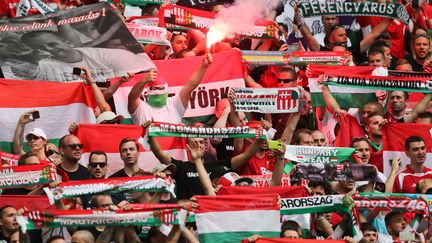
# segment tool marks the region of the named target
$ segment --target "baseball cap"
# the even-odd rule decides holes
[[[159,164],[154,167],[149,171],[152,173],[161,172],[169,168],[169,170],[170,168],[173,174],[177,169],[176,165],[172,163],[168,164]]]
[[[240,177],[237,173],[233,172],[228,172],[230,173],[226,173],[220,178],[219,183],[220,184],[224,186],[233,186],[237,185],[242,182],[246,182],[250,185],[253,184],[253,180],[251,178],[245,177]]]
[[[34,128],[26,134],[25,138],[28,139],[29,135],[33,135],[37,137],[40,137],[46,140],[47,140],[47,137],[45,133],[42,129],[38,128]]]
[[[214,180],[213,179],[222,177],[225,174],[229,172],[235,172],[232,169],[228,168],[225,166],[216,166],[211,170],[209,174],[210,180]]]
[[[111,123],[111,121],[120,121],[124,119],[124,117],[120,115],[116,115],[114,112],[110,111],[106,111],[102,113],[97,117],[96,122],[98,124],[102,124],[103,122],[112,124]]]

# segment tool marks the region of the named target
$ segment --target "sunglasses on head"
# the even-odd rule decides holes
[[[296,81],[296,79],[282,79],[278,78],[277,81],[279,83],[288,83],[294,81]]]
[[[89,167],[93,168],[97,168],[98,165],[101,169],[102,168],[106,167],[107,163],[108,162],[89,162]]]
[[[83,148],[83,144],[77,143],[78,144],[73,144],[65,145],[64,148],[76,149],[79,148],[77,149],[81,149]]]
[[[53,149],[49,149],[45,152],[47,157],[49,157],[55,154],[59,155],[61,154],[57,151]]]

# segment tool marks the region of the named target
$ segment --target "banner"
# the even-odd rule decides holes
[[[310,75],[308,75],[308,87],[310,88],[312,103],[312,107],[321,107],[326,106],[322,91],[321,85],[317,81],[319,77],[326,72],[332,71],[338,74],[367,75],[371,75],[375,67],[364,66],[337,66],[321,65],[311,64],[309,67],[310,71]],[[364,89],[347,87],[335,86],[329,86],[330,91],[335,98],[338,103],[341,107],[350,107],[361,108],[369,102],[373,101],[377,101],[377,99],[374,91],[369,89]]]
[[[392,197],[404,197],[417,200],[417,199],[424,200],[426,201],[428,206],[429,206],[429,212],[431,211],[432,205],[432,195],[428,194],[416,194],[396,193],[368,193],[364,192],[359,194],[362,197],[373,198]]]
[[[175,222],[178,211],[177,207],[172,209],[151,210],[113,211],[89,210],[61,210],[39,211],[33,211],[27,212],[22,216],[17,216],[17,221],[23,231],[41,228],[51,228],[76,226],[83,227],[91,227],[104,225],[111,226],[125,226],[129,225],[142,226],[159,226],[164,223],[171,224],[179,224]]]
[[[32,165],[14,166],[0,167],[0,188],[16,188],[23,187],[32,186],[51,183],[57,179],[56,167],[52,164],[42,164],[38,165]]]
[[[214,116],[215,113],[214,108],[220,99],[227,98],[229,87],[244,87],[243,71],[243,65],[241,61],[241,55],[239,51],[235,50],[231,50],[218,53],[213,55],[213,63],[207,70],[197,89],[192,92],[189,105],[183,120],[184,124],[189,124],[195,120],[198,120],[204,123]],[[158,70],[158,74],[167,80],[169,88],[169,98],[178,95],[182,87],[187,83],[190,76],[202,63],[203,56],[187,58],[159,61],[155,61]],[[126,118],[131,118],[127,108],[127,99],[131,89],[138,80],[134,79],[122,84],[114,95],[114,100],[117,114],[122,115]]]
[[[280,238],[261,238],[254,242],[259,243],[346,243],[346,241],[344,240],[325,240],[319,239],[321,240],[311,239],[298,239]]]
[[[157,122],[152,124],[148,129],[148,135],[155,137],[176,137],[199,138],[257,138],[266,139],[265,130],[263,130],[261,126],[253,125],[248,126],[230,127],[219,128],[207,127],[195,127],[185,126],[180,124],[176,124],[162,123]]]
[[[403,5],[398,3],[388,3],[366,2],[356,3],[358,2],[301,2],[298,6],[299,11],[299,15],[304,18],[316,16],[326,16],[330,15],[341,16],[378,16],[385,17],[393,19],[397,19],[407,24],[409,20],[409,16],[407,11]]]
[[[36,110],[40,112],[40,118],[25,125],[24,135],[34,128],[40,128],[44,130],[48,139],[54,142],[63,136],[69,133],[68,128],[72,122],[83,123],[95,123],[95,116],[93,110],[96,106],[94,98],[90,87],[82,83],[66,83],[35,81],[25,81],[0,79],[0,123],[2,127],[0,130],[0,142],[3,152],[12,153],[12,144],[14,132],[20,117],[25,112]]]
[[[93,180],[73,181],[62,183],[58,186],[54,188],[43,188],[52,205],[56,201],[67,198],[79,197],[85,195],[91,195],[106,194],[110,195],[118,193],[143,192],[170,192],[175,198],[174,183],[171,179],[164,179],[152,176],[136,176],[138,177],[124,178],[101,179]]]
[[[375,181],[377,176],[377,172],[376,167],[370,164],[345,163],[335,164],[310,163],[308,164],[297,164],[295,172],[291,175],[291,179],[294,181],[308,180],[313,181]]]
[[[323,82],[329,85],[359,88],[364,88],[378,90],[387,90],[391,91],[395,90],[409,92],[413,92],[432,93],[432,80],[422,78],[400,77],[367,76],[357,75],[350,75],[332,74],[324,73],[325,77]]]
[[[167,30],[164,28],[142,25],[131,23],[125,23],[127,28],[128,28],[131,33],[139,43],[150,44],[163,45],[170,46],[170,42],[167,39]]]
[[[301,197],[305,197],[310,195],[304,186],[289,186],[267,187],[264,188],[260,187],[252,187],[230,186],[224,186],[219,190],[218,195],[238,195],[261,194],[278,194],[282,198]]]
[[[0,25],[0,37],[5,45],[1,51],[0,66],[4,77],[12,79],[59,81],[65,82],[82,80],[82,78],[72,73],[74,67],[88,67],[91,71],[93,77],[96,81],[103,82],[110,78],[123,76],[130,72],[146,71],[156,67],[133,37],[115,12],[105,3],[100,3],[54,12],[45,16],[41,15],[1,20]]]
[[[241,177],[246,177],[251,179],[253,180],[253,184],[250,186],[257,187],[269,187],[272,177],[272,175],[244,175]],[[282,187],[286,187],[291,186],[290,183],[290,179],[289,175],[285,174],[282,177],[281,181],[281,185]]]
[[[107,153],[108,161],[108,165],[107,174],[108,176],[120,170],[124,167],[124,164],[120,157],[119,145],[122,139],[128,137],[139,141],[144,134],[146,130],[143,130],[141,126],[136,125],[102,124],[98,125],[90,124],[80,124],[75,134],[84,146],[82,150],[83,154],[79,162],[84,165],[87,166],[89,159],[90,152],[99,150]],[[155,140],[159,142],[162,149],[175,159],[182,160],[187,160],[186,147],[186,142],[184,138],[162,137]],[[146,171],[149,171],[159,163],[157,159],[151,151],[145,149],[139,144],[139,155],[138,162],[140,168]]]
[[[26,207],[29,211],[55,209],[55,206],[51,206],[48,199],[45,195],[0,195],[0,208],[1,208],[8,205],[13,207],[18,210],[18,209]]]
[[[161,27],[165,27],[168,23],[187,27],[192,28],[207,30],[215,24],[215,18],[216,14],[212,12],[183,7],[178,5],[172,5],[170,4],[160,8],[159,17]],[[251,25],[244,29],[244,31],[239,32],[230,34],[235,34],[249,38],[270,39],[279,39],[279,27],[276,22],[267,20],[256,20],[255,25]]]
[[[147,16],[131,16],[129,20],[130,22],[135,24],[149,26],[159,27],[159,17]],[[189,29],[191,29],[190,28],[172,24],[167,23],[165,28],[168,30],[180,30],[185,31]]]
[[[355,151],[355,148],[331,147],[304,146],[286,145],[285,158],[292,161],[303,163],[340,163],[344,161],[351,160],[352,156]]]
[[[203,8],[215,5],[225,4],[229,4],[234,2],[234,0],[178,0],[177,3],[178,5],[195,8]]]
[[[129,5],[138,6],[144,6],[148,4],[157,4],[161,5],[167,2],[167,0],[109,0],[106,2],[110,3],[114,3],[121,2],[125,3]],[[170,1],[168,2],[173,4],[177,1],[173,0],[169,0]]]
[[[392,123],[384,125],[382,133],[383,135],[382,143],[383,147],[383,166],[384,170],[383,173],[388,176],[391,172],[391,163],[394,158],[399,157],[403,160],[400,166],[400,170],[405,169],[410,162],[410,160],[405,153],[405,148],[404,143],[407,138],[414,135],[422,137],[425,141],[427,157],[424,166],[428,168],[432,168],[432,150],[431,152],[432,144],[432,140],[431,136],[432,132],[432,125],[423,124],[405,123]]]
[[[288,64],[288,60],[289,54],[290,54],[294,51],[298,51],[300,49],[298,45],[288,45],[288,49],[285,51],[259,51],[243,50],[241,51],[243,60],[248,64],[253,65],[286,65]]]
[[[299,108],[299,101],[300,93],[298,88],[285,88],[281,89],[271,88],[232,88],[235,93],[235,98],[233,102],[236,111],[254,112],[265,113],[291,113],[298,112]]]
[[[195,196],[199,206],[195,212],[195,219],[200,242],[204,243],[209,242],[238,242],[255,234],[259,234],[264,237],[277,237],[280,233],[280,213],[277,196],[276,194],[263,194],[261,195],[248,195],[210,196]]]
[[[398,77],[410,77],[425,78],[432,79],[432,73],[421,72],[411,71],[404,71],[392,70],[388,70],[389,76]]]
[[[355,196],[354,199],[356,206],[360,209],[369,209],[375,211],[406,211],[418,214],[422,214],[428,217],[429,215],[429,207],[428,203],[424,200],[420,198],[416,199],[412,199],[408,197],[402,196],[396,196],[390,193],[381,194],[363,194],[363,196]]]
[[[1,166],[15,166],[19,163],[18,162],[20,156],[3,152],[0,152],[1,164]]]

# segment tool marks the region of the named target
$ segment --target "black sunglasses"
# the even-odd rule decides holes
[[[89,162],[89,163],[88,165],[92,168],[97,168],[98,165],[101,169],[102,168],[106,167],[107,163],[105,162]]]
[[[282,79],[278,78],[277,81],[279,83],[288,83],[294,81],[296,81],[296,79]]]
[[[61,154],[57,151],[53,149],[50,149],[45,152],[45,153],[47,157],[49,157],[55,154],[59,155]]]
[[[69,147],[67,148],[73,149],[78,149],[76,148],[81,149],[83,148],[83,144],[77,143],[78,144],[74,144],[64,145],[64,148]]]

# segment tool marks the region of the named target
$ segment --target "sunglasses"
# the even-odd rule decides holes
[[[57,151],[53,149],[50,149],[46,151],[47,158],[48,157],[49,157],[55,154],[59,155],[61,154]]]
[[[278,78],[277,81],[279,83],[288,83],[294,81],[296,81],[296,79],[282,79]]]
[[[92,168],[97,168],[98,165],[100,168],[105,168],[107,164],[106,162],[89,162],[89,163],[88,165]]]
[[[73,144],[65,145],[64,148],[77,149],[81,149],[83,148],[83,144],[77,143],[78,144]]]

